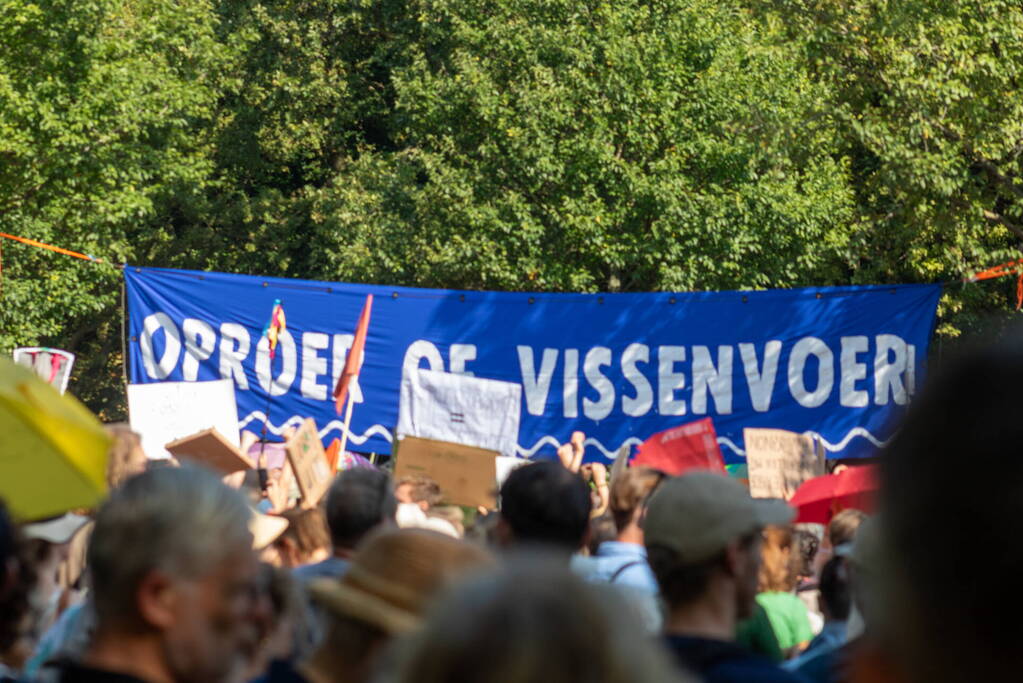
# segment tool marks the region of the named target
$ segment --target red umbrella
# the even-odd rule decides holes
[[[838,473],[816,477],[805,481],[797,490],[789,501],[790,505],[797,509],[796,523],[816,523],[827,524],[835,512],[848,508],[853,508],[869,512],[873,512],[874,502],[874,494],[878,488],[877,467],[872,465],[846,467]]]

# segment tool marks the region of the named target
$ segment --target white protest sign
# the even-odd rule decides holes
[[[746,428],[743,433],[745,443],[751,496],[759,498],[780,498],[788,500],[805,480],[825,474],[825,461],[823,452],[810,436],[778,429]]]
[[[75,359],[75,355],[67,351],[42,347],[20,347],[13,350],[13,359],[18,364],[30,368],[40,377],[56,388],[61,394],[65,393]]]
[[[496,479],[497,487],[499,490],[513,470],[530,463],[531,461],[527,459],[507,456],[500,456],[496,458]]]
[[[401,386],[397,432],[398,436],[411,436],[472,446],[495,451],[506,456],[515,456],[518,439],[522,388],[520,384],[428,370],[417,369],[404,375]]]
[[[129,385],[127,389],[129,419],[132,429],[140,434],[143,448],[150,458],[162,458],[169,457],[165,444],[213,427],[234,446],[239,446],[239,434],[237,408],[234,385],[231,379],[199,382],[163,382]]]

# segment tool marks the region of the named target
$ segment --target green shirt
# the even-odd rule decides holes
[[[780,647],[785,650],[813,639],[813,634],[805,604],[795,594],[784,592],[765,592],[756,595],[756,601],[766,612]]]

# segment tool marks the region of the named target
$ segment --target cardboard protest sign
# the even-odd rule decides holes
[[[238,471],[254,468],[254,462],[214,428],[210,428],[184,438],[173,441],[165,445],[166,450],[179,459],[190,458],[199,462],[225,475],[231,474]]]
[[[746,428],[744,434],[751,496],[789,499],[804,481],[825,474],[824,451],[816,445],[810,436],[779,429],[762,429]]]
[[[230,379],[198,382],[162,382],[128,385],[127,392],[130,424],[133,430],[140,434],[143,448],[150,458],[161,458],[170,456],[164,446],[169,442],[186,437],[214,427],[229,443],[237,447],[239,443],[239,432],[234,383]]]
[[[724,472],[724,464],[714,428],[712,419],[708,417],[700,420],[654,434],[641,444],[632,464],[649,466],[662,471],[671,476],[677,476],[691,469],[707,469]]]
[[[20,365],[30,368],[40,377],[56,388],[62,395],[66,391],[75,359],[75,355],[67,351],[42,347],[22,347],[14,349],[13,354],[14,361]]]
[[[285,445],[290,463],[303,500],[303,506],[314,507],[325,494],[333,479],[333,472],[330,467],[315,422],[312,418],[307,418]]]
[[[458,444],[414,437],[406,437],[398,441],[395,471],[394,475],[396,479],[409,475],[425,475],[437,482],[447,503],[474,507],[482,506],[492,509],[496,507],[496,483],[497,471],[496,460],[499,455],[496,451]]]
[[[428,370],[416,369],[405,374],[402,380],[397,431],[399,436],[411,436],[467,445],[495,451],[504,456],[515,456],[520,422],[522,388],[520,384]]]

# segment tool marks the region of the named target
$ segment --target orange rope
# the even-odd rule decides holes
[[[107,263],[101,259],[85,254],[69,250],[27,238],[21,237],[0,232],[0,238],[6,238],[32,246],[52,251],[58,253],[89,261],[99,263]]]
[[[995,278],[1015,274],[1020,267],[1023,267],[1023,259],[1019,259],[1010,261],[997,265],[975,274],[971,277],[963,279],[966,282],[973,282]]]
[[[971,277],[964,279],[964,282],[974,282],[1011,275],[1018,275],[1017,286],[1017,293],[1016,310],[1019,311],[1023,306],[1023,259],[1018,259],[997,265],[975,274]]]

